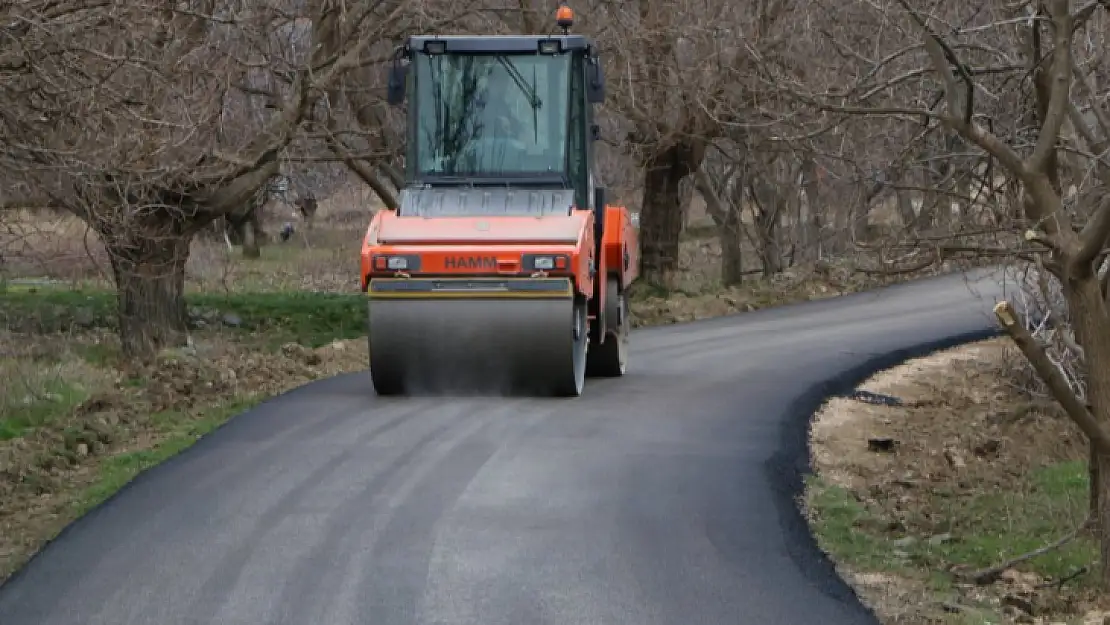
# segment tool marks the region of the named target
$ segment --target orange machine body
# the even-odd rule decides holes
[[[577,293],[587,299],[604,298],[605,289],[594,289],[599,276],[617,276],[624,288],[637,277],[639,254],[637,236],[626,207],[608,205],[600,256],[596,255],[594,213],[590,210],[571,210],[567,215],[525,216],[403,216],[389,210],[378,211],[369,225],[361,252],[361,288],[365,293],[371,279],[404,277],[419,278],[443,277],[450,278],[482,277],[525,278],[541,276],[570,278]],[[537,267],[536,258],[552,257],[550,266]]]

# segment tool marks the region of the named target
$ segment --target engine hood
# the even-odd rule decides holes
[[[376,239],[382,244],[510,244],[515,243],[576,244],[585,226],[585,217],[568,213],[573,203],[573,190],[467,189],[438,189],[406,189],[402,192],[399,213],[382,213]]]

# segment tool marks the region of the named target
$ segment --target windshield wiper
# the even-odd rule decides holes
[[[539,98],[534,89],[530,88],[523,76],[520,73],[518,68],[503,56],[500,55],[496,57],[499,63],[503,65],[515,83],[528,100],[534,112],[542,106],[542,102]]]

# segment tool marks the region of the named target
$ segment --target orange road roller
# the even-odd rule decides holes
[[[573,16],[564,4],[557,14],[563,34],[550,36],[413,36],[397,49],[389,68],[388,98],[391,105],[407,104],[407,143],[405,179],[397,210],[379,210],[369,225],[361,252],[361,285],[368,298],[370,374],[378,395],[425,394],[579,396],[587,376],[614,377],[626,372],[629,333],[628,288],[638,276],[638,236],[627,208],[607,204],[605,189],[595,186],[594,106],[604,100],[604,80],[595,46],[584,36],[567,34]]]

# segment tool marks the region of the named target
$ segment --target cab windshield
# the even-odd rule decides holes
[[[417,54],[415,61],[416,97],[414,101],[416,174],[419,179],[430,180],[462,176],[480,178],[562,177],[566,169],[567,117],[570,55],[507,54],[503,55]]]

